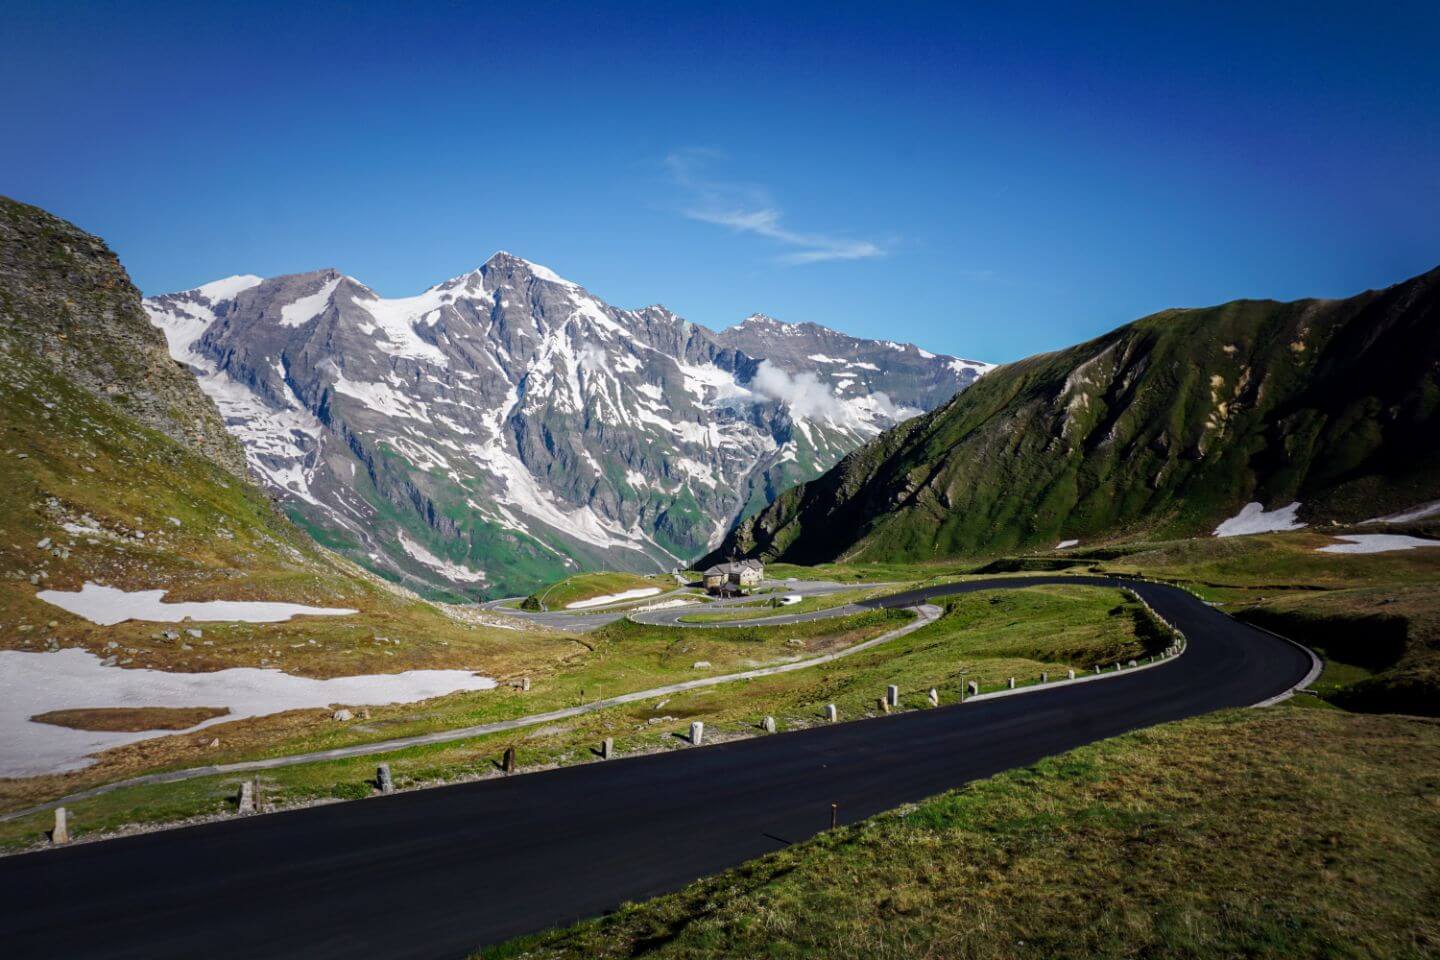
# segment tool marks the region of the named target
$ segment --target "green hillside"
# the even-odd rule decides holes
[[[1298,500],[1303,522],[1359,521],[1440,497],[1440,280],[1439,269],[1404,283],[1342,300],[1238,301],[1211,308],[1170,310],[1139,320],[1089,342],[1001,367],[932,413],[906,423],[859,449],[822,477],[784,492],[770,507],[741,522],[712,556],[746,555],[798,563],[830,561],[921,561],[948,556],[988,556],[1076,539],[1087,545],[1127,536],[1201,536],[1254,500],[1271,510]]]
[[[80,647],[128,666],[203,671],[232,666],[273,666],[313,677],[460,665],[504,675],[560,656],[563,644],[524,644],[519,633],[466,621],[443,607],[429,604],[321,548],[283,517],[262,491],[246,479],[243,455],[192,375],[173,362],[121,264],[101,240],[35,207],[0,198],[0,584],[0,649],[39,651]],[[205,624],[201,639],[152,623],[130,621],[102,627],[38,599],[40,590],[78,591],[87,581],[128,590],[166,589],[168,600],[265,600],[357,609],[356,615],[327,618],[299,617],[286,622]]]

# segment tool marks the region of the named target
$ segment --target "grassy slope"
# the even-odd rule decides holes
[[[1232,711],[1106,740],[969,786],[900,812],[839,829],[669,895],[578,926],[486,951],[485,957],[845,958],[1336,957],[1421,958],[1440,952],[1440,747],[1440,726],[1433,722],[1281,707],[1262,711]]]
[[[628,705],[545,726],[386,754],[398,783],[432,782],[489,773],[504,748],[514,746],[523,766],[591,760],[590,747],[610,736],[621,753],[683,746],[675,736],[693,719],[704,719],[711,738],[753,734],[762,715],[775,715],[782,729],[818,723],[824,704],[835,701],[846,718],[872,712],[887,683],[900,685],[904,704],[921,707],[932,685],[952,700],[967,679],[995,689],[1011,675],[1032,682],[1042,669],[1088,666],[1140,654],[1145,644],[1134,606],[1113,591],[1078,588],[1040,588],[1022,593],[966,596],[941,621],[884,646],[820,667]],[[510,689],[433,700],[424,707],[382,707],[358,725],[330,723],[326,711],[300,711],[110,751],[109,772],[176,765],[173,743],[192,743],[197,750],[217,731],[226,739],[206,760],[217,762],[327,748],[359,741],[469,725],[583,703],[637,689],[811,655],[852,645],[905,622],[904,613],[878,611],[854,617],[775,628],[684,630],[618,622],[590,634],[569,663],[525,694]],[[86,832],[137,822],[159,822],[231,809],[237,778],[231,775],[162,786],[129,788],[71,805],[77,831]],[[365,759],[310,764],[265,773],[266,795],[285,802],[366,795],[375,760]],[[82,776],[12,784],[0,793],[0,809],[19,807],[85,785]],[[0,846],[33,842],[47,823],[44,814],[0,825]],[[709,661],[710,668],[693,669],[696,661]]]
[[[777,599],[785,595],[785,590],[775,591],[746,603],[727,606],[715,611],[688,613],[680,617],[680,621],[686,623],[708,623],[801,614],[830,609],[891,592],[896,588],[887,587],[878,589],[847,590],[834,593],[803,597],[799,602],[786,606],[778,606]]]
[[[1326,671],[1315,688],[1330,701],[1349,709],[1440,716],[1440,548],[1367,555],[1326,554],[1316,549],[1333,542],[1327,530],[1220,539],[1211,538],[1132,545],[1095,551],[1089,561],[1082,549],[1075,557],[1098,569],[1182,580],[1225,607],[1228,613],[1302,640],[1319,651],[1326,660]],[[1440,523],[1418,524],[1405,528],[1408,533],[1440,539]]]
[[[669,575],[646,575],[620,571],[578,574],[551,584],[528,596],[522,604],[523,608],[539,610],[563,610],[569,604],[602,596],[608,596],[638,589],[657,588],[663,592],[678,587],[676,581]]]
[[[13,354],[0,353],[0,431],[5,449],[0,462],[0,647],[33,650],[77,646],[127,659],[126,665],[208,670],[229,666],[280,666],[291,672],[323,676],[435,666],[464,666],[506,672],[532,659],[517,633],[460,622],[317,548],[277,513],[259,490],[159,433],[140,426],[112,406]],[[167,588],[169,599],[286,600],[321,606],[347,606],[359,609],[358,616],[297,619],[279,624],[203,624],[205,639],[165,640],[162,625],[130,622],[102,628],[35,598],[38,589],[77,590],[88,580],[129,589]],[[65,522],[99,529],[95,534],[66,532]]]
[[[1204,533],[1252,499],[1273,506],[1300,499],[1304,516],[1358,520],[1440,497],[1440,373],[1440,274],[1439,270],[1395,287],[1342,301],[1236,302],[1209,309],[1165,311],[1068,350],[1022,360],[993,372],[935,412],[908,422],[855,452],[824,477],[788,491],[760,515],[742,522],[713,556],[741,553],[802,564],[840,559],[924,562],[947,556],[985,556],[1077,538],[1087,542],[1146,535],[1171,536]]]
[[[578,648],[562,634],[499,629],[481,618],[420,601],[318,547],[278,513],[263,493],[243,478],[244,456],[190,373],[174,364],[119,262],[101,241],[35,208],[0,198],[0,649],[32,652],[81,647],[125,668],[207,671],[236,666],[267,667],[319,677],[425,668],[469,668],[499,677],[552,671]],[[11,807],[143,771],[263,753],[309,739],[365,737],[363,730],[333,723],[325,710],[220,725],[201,734],[171,736],[109,753],[95,766],[71,775],[0,781],[0,805]],[[88,581],[130,590],[165,589],[172,600],[268,600],[357,609],[355,615],[267,624],[231,623],[95,625],[37,598],[43,588],[75,591]],[[416,723],[431,707],[421,704],[394,709]]]

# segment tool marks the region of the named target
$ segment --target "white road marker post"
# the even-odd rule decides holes
[[[887,700],[890,707],[898,707],[899,703],[899,695],[898,686],[890,684],[887,688]]]
[[[690,733],[689,738],[692,745],[699,746],[703,744],[704,730],[704,723],[700,721],[693,721],[690,726]]]
[[[390,767],[388,763],[380,763],[377,767],[376,782],[379,790],[382,795],[387,795],[394,792],[394,787]]]
[[[772,734],[776,732],[776,722],[774,716],[766,716],[763,721],[763,728],[766,733]]]
[[[240,783],[237,801],[237,815],[244,815],[255,813],[255,806],[253,790],[253,782],[249,779]]]
[[[973,697],[979,695],[979,686],[977,681],[968,681],[969,696]]]
[[[65,807],[57,807],[54,812],[54,824],[51,834],[51,843],[57,845],[69,843],[68,824],[68,814]]]
[[[614,752],[614,741],[612,737],[607,737],[602,741],[601,750],[601,756],[603,760],[607,760],[612,759]]]
[[[939,697],[938,690],[931,688],[928,693],[929,704],[933,707],[938,707],[939,703]]]
[[[838,721],[838,709],[834,703],[831,703],[826,706],[825,712],[827,721],[834,723]]]

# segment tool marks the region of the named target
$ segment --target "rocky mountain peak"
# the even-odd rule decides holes
[[[714,544],[737,516],[762,506],[781,489],[822,470],[869,437],[946,399],[982,372],[934,354],[881,363],[888,347],[814,326],[775,325],[798,332],[783,349],[736,333],[754,322],[717,334],[658,306],[622,311],[541,265],[500,251],[478,268],[409,297],[386,298],[332,269],[267,279],[235,278],[146,301],[153,322],[166,333],[173,357],[192,368],[245,445],[253,468],[313,527],[378,572],[416,586],[473,597],[520,590],[571,570],[604,566],[650,571],[684,562]]]

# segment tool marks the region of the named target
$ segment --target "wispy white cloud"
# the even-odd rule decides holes
[[[687,218],[770,239],[792,249],[778,258],[781,263],[805,264],[839,260],[856,260],[885,256],[886,250],[876,243],[829,234],[795,230],[783,225],[781,212],[764,189],[752,184],[719,181],[706,177],[702,168],[722,156],[716,150],[694,148],[670,153],[664,162],[673,180],[685,192],[686,200],[681,212]]]

